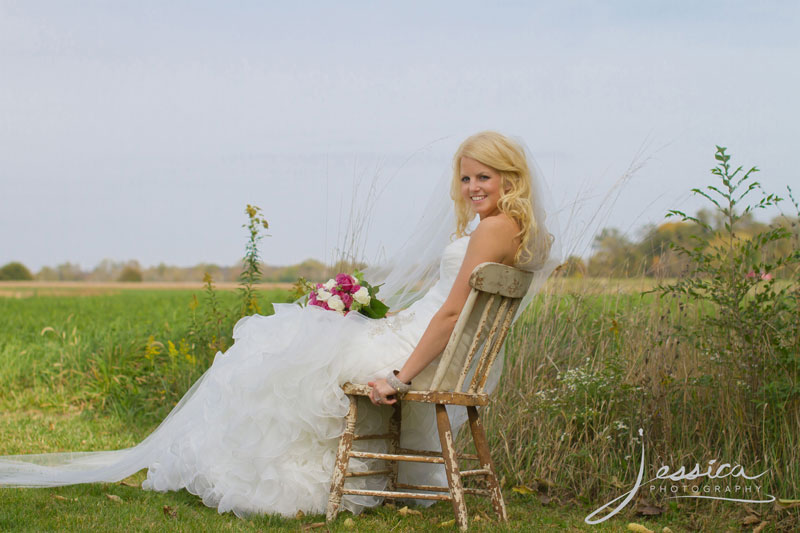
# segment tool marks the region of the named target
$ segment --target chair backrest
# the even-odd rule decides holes
[[[429,390],[483,393],[489,373],[499,353],[521,301],[527,292],[533,277],[533,273],[497,263],[481,263],[473,271],[468,282],[472,288],[447,345],[442,354]],[[473,370],[468,387],[464,391],[464,384]]]

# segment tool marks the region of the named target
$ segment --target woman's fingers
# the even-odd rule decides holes
[[[380,382],[384,380],[376,380],[378,381],[368,382],[368,384],[371,388],[369,398],[372,403],[376,405],[392,405],[397,401],[394,395],[396,392],[392,387],[387,384]],[[385,387],[387,394],[385,398],[379,391],[380,387]]]
[[[379,405],[380,403],[377,398],[378,398],[376,395],[375,382],[368,382],[368,386],[372,387],[369,394],[369,398],[371,402],[375,405]]]

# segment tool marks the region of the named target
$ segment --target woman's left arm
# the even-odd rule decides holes
[[[508,258],[513,258],[516,249],[515,238],[517,230],[507,217],[491,216],[481,221],[471,236],[465,256],[453,286],[444,304],[434,315],[416,347],[396,376],[400,381],[406,383],[410,382],[443,351],[447,344],[470,291],[469,278],[475,267],[484,262],[510,262]],[[384,378],[368,383],[373,389],[370,395],[372,402],[377,404],[379,398],[383,404],[393,404],[395,399],[385,399],[397,392]]]

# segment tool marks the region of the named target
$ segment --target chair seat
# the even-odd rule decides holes
[[[489,398],[487,394],[483,393],[471,393],[436,391],[412,391],[401,393],[397,395],[399,400],[406,401],[450,405],[473,406],[484,406],[488,404]],[[364,396],[369,396],[371,389],[368,385],[358,384],[354,384],[347,382],[342,387],[343,391],[349,395]]]

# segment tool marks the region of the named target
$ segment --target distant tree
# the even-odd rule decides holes
[[[124,267],[117,281],[124,282],[141,282],[143,278],[140,269],[132,265],[129,265]]]
[[[297,266],[297,271],[298,275],[310,280],[323,281],[327,281],[328,270],[326,264],[314,259],[307,259],[298,265]]]
[[[697,233],[696,227],[692,224],[676,221],[670,221],[657,225],[651,225],[645,228],[642,239],[636,246],[638,252],[643,258],[644,275],[649,275],[673,277],[679,276],[688,264],[686,258],[674,251],[670,245],[677,244],[687,247],[691,242],[691,235]]]
[[[33,280],[34,277],[26,266],[19,262],[10,262],[0,268],[0,281],[22,281]]]
[[[587,270],[589,276],[602,277],[624,277],[641,273],[643,259],[635,244],[624,234],[615,228],[605,228],[595,239],[593,246],[595,252],[590,259]]]
[[[765,246],[767,256],[771,258],[786,256],[794,250],[800,249],[800,217],[793,217],[781,215],[772,219],[770,226],[780,226],[784,228],[791,234],[791,238],[769,243]],[[780,267],[777,271],[787,277],[797,279],[800,272],[796,264],[794,267],[788,266]]]
[[[121,262],[117,262],[107,258],[100,261],[91,272],[87,275],[86,279],[90,281],[112,281],[119,278],[123,269],[124,269],[125,264]]]
[[[37,280],[46,281],[58,281],[58,272],[53,268],[48,266],[44,266],[39,270],[35,276]]]
[[[556,271],[559,276],[570,277],[584,277],[587,273],[587,267],[583,259],[578,256],[572,255],[567,258],[565,262],[558,267]]]
[[[57,279],[61,281],[81,281],[85,279],[86,273],[82,271],[79,265],[67,262],[61,264],[56,267]]]

